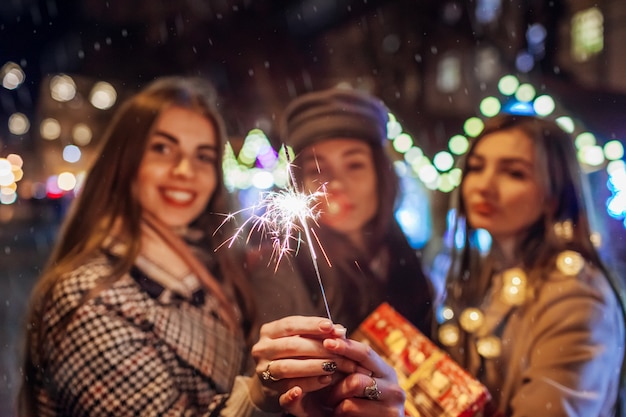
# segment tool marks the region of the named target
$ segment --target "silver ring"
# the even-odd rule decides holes
[[[262,379],[265,381],[266,381],[270,380],[275,382],[281,380],[278,378],[276,378],[271,374],[270,367],[273,362],[274,361],[270,361],[267,366],[265,372],[264,370],[261,374]]]
[[[371,385],[365,387],[363,391],[363,396],[369,400],[380,400],[381,395],[382,393],[378,388],[377,382],[375,378],[371,377],[372,382]]]

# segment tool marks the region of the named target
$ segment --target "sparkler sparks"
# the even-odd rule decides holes
[[[285,145],[284,149],[287,160],[287,172],[289,176],[287,187],[279,191],[268,191],[264,192],[259,202],[248,208],[227,215],[222,225],[231,220],[238,214],[245,211],[251,211],[250,216],[235,231],[233,235],[219,247],[227,244],[230,248],[238,238],[249,228],[246,238],[247,243],[250,239],[253,233],[257,232],[264,236],[269,237],[272,243],[272,257],[276,262],[276,270],[284,256],[298,252],[303,241],[308,248],[315,271],[328,318],[332,320],[317,261],[318,257],[314,247],[312,237],[314,237],[324,256],[330,266],[330,262],[314,230],[310,227],[310,223],[316,224],[320,213],[319,207],[322,198],[326,196],[324,184],[316,192],[303,192],[299,191],[294,179],[288,150]]]

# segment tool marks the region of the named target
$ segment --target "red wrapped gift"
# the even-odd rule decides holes
[[[482,416],[484,406],[491,398],[485,386],[471,376],[445,353],[388,304],[384,303],[368,316],[355,332],[350,337],[367,343],[393,367],[398,374],[400,384],[406,392],[407,398],[405,409],[406,415],[417,417],[434,417],[438,416],[455,417],[463,417]]]

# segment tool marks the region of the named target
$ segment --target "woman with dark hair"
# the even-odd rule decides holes
[[[441,315],[443,322],[438,330],[439,340],[459,363],[486,385],[493,397],[492,407],[502,416],[611,416],[618,403],[624,344],[624,310],[618,283],[604,266],[593,244],[585,205],[582,180],[572,140],[555,122],[529,116],[501,115],[487,121],[483,131],[472,143],[462,166],[464,176],[459,188],[456,223],[453,232],[454,236],[464,235],[465,244],[454,246],[447,284],[447,297]],[[486,230],[492,238],[491,250],[485,255],[478,250],[475,237],[478,229]]]
[[[433,293],[432,286],[423,273],[419,256],[409,244],[394,215],[399,189],[399,181],[391,159],[386,153],[384,146],[387,139],[388,110],[381,101],[369,95],[350,89],[332,88],[302,95],[289,104],[282,119],[282,140],[293,148],[295,155],[293,170],[296,186],[300,190],[312,193],[324,187],[325,195],[319,199],[320,216],[314,229],[320,243],[318,264],[333,319],[353,330],[383,302],[387,302],[430,337]],[[314,268],[307,250],[301,249],[290,264],[286,260],[275,274],[272,268],[262,268],[268,264],[268,257],[263,258],[254,269],[253,283],[259,300],[259,319],[267,321],[290,314],[307,314],[322,315],[326,313]]]
[[[213,251],[225,240],[226,226],[214,233],[223,218],[218,214],[231,213],[223,183],[221,164],[226,137],[211,85],[199,79],[168,77],[157,80],[125,102],[112,120],[93,165],[66,221],[47,266],[33,292],[27,324],[23,383],[19,403],[21,416],[187,415],[228,416],[262,416],[289,411],[315,410],[321,403],[299,407],[303,394],[331,386],[332,404],[325,402],[323,407],[342,407],[354,392],[373,386],[379,409],[401,414],[403,404],[392,393],[400,390],[394,373],[362,344],[344,338],[345,331],[327,319],[292,317],[266,325],[254,350],[258,375],[240,376],[249,369],[250,341],[256,340],[253,301],[236,249]],[[293,338],[290,345],[271,345],[272,337]],[[376,374],[376,380],[365,375]]]

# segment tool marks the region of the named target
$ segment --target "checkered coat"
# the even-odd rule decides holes
[[[46,308],[42,338],[43,348],[37,362],[41,364],[36,381],[37,416],[128,416],[132,415],[161,416],[221,415],[228,406],[226,401],[236,376],[242,371],[244,347],[242,337],[231,333],[216,314],[217,304],[209,294],[197,291],[189,300],[165,288],[136,268],[76,310],[82,299],[100,279],[111,274],[111,262],[103,255],[75,270],[56,285],[52,301]],[[71,317],[66,329],[61,327]]]

